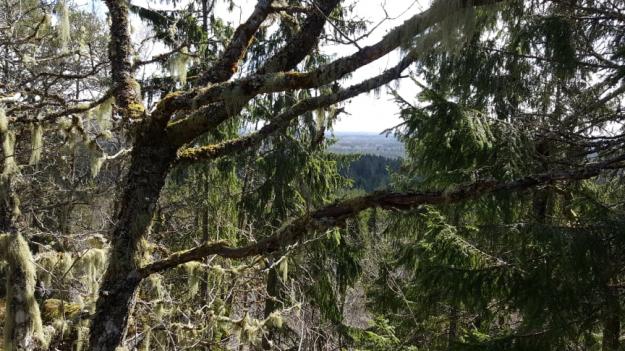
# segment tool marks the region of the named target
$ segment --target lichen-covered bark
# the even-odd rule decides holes
[[[4,330],[4,351],[26,351],[44,349],[46,342],[43,334],[42,323],[39,308],[34,296],[36,279],[36,272],[33,258],[26,242],[20,233],[0,234],[0,255],[8,264],[8,271],[6,283],[6,306]]]
[[[226,50],[221,57],[213,67],[213,68],[205,72],[199,80],[198,83],[202,85],[209,83],[216,83],[225,81],[231,78],[238,70],[240,61],[244,56],[254,37],[260,26],[270,12],[272,0],[259,0],[253,12],[245,23],[239,26],[235,32],[231,41]]]
[[[109,10],[111,20],[109,50],[109,56],[111,63],[112,78],[115,85],[115,92],[116,104],[120,107],[120,111],[123,117],[129,119],[135,119],[143,117],[145,111],[135,88],[137,83],[132,76],[132,65],[130,60],[132,52],[131,38],[130,34],[128,10],[128,2],[121,0],[107,0],[106,4]]]
[[[123,187],[124,190],[111,240],[112,246],[108,266],[101,285],[94,318],[92,323],[90,339],[91,351],[112,351],[122,343],[126,330],[128,318],[134,307],[134,299],[141,277],[137,272],[142,263],[142,245],[156,208],[157,202],[168,171],[176,153],[176,148],[164,143],[165,137],[162,125],[145,121],[139,130],[132,154],[130,169]]]
[[[328,17],[341,0],[321,0],[316,2],[317,11],[307,17],[300,30],[279,52],[264,63],[257,73],[258,74],[274,73],[281,71],[291,70],[309,54],[311,49],[316,46],[325,24]]]

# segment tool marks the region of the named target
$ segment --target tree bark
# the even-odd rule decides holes
[[[608,287],[605,297],[603,312],[603,332],[602,351],[616,351],[621,350],[620,345],[620,334],[621,326],[620,315],[621,311],[618,293],[609,288]]]
[[[90,340],[90,349],[97,351],[112,351],[123,342],[125,335],[129,315],[133,310],[136,291],[141,279],[137,271],[144,262],[142,248],[144,237],[147,232],[156,209],[159,196],[171,164],[176,154],[176,147],[162,144],[165,139],[164,127],[147,121],[138,136],[133,150],[129,172],[123,188],[124,190],[116,223],[112,235],[112,246],[109,260],[110,264],[104,276],[91,329]]]
[[[280,307],[278,302],[280,298],[281,284],[280,279],[278,276],[277,267],[273,267],[269,269],[266,286],[267,297],[265,301],[264,313],[264,317],[267,318],[275,311]],[[272,346],[271,342],[272,342],[274,338],[276,333],[270,328],[264,336],[263,334],[262,347],[265,350],[271,350]]]

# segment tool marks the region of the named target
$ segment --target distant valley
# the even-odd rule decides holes
[[[333,138],[337,141],[328,149],[332,152],[342,154],[365,154],[381,156],[397,159],[405,157],[405,152],[404,145],[391,135],[387,136],[378,134],[370,133],[336,132],[332,135],[328,135],[328,138]]]

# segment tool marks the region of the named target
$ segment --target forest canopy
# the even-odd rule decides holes
[[[359,17],[356,9],[368,0],[285,0],[91,1],[87,5],[66,0],[4,0],[0,5],[0,319],[2,350],[452,350],[623,350],[625,235],[624,133],[625,61],[625,0],[443,0],[402,2],[404,22],[395,20],[383,2],[384,18],[380,23]],[[401,140],[407,152],[401,161],[330,153],[330,137],[349,100],[365,94],[388,95],[399,108],[401,123],[385,132]],[[400,82],[418,87],[413,97],[397,87]],[[385,70],[359,70],[384,60]],[[394,27],[380,34],[381,24],[394,22]],[[335,45],[346,49],[329,55]]]

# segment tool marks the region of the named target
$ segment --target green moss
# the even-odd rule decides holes
[[[129,114],[131,119],[137,119],[142,118],[145,114],[145,107],[139,102],[133,102],[129,104],[128,109]]]
[[[82,310],[80,304],[71,303],[58,299],[48,299],[43,302],[42,309],[42,319],[47,323],[49,323],[59,319],[64,320],[66,319],[73,320],[77,319],[80,315]]]

